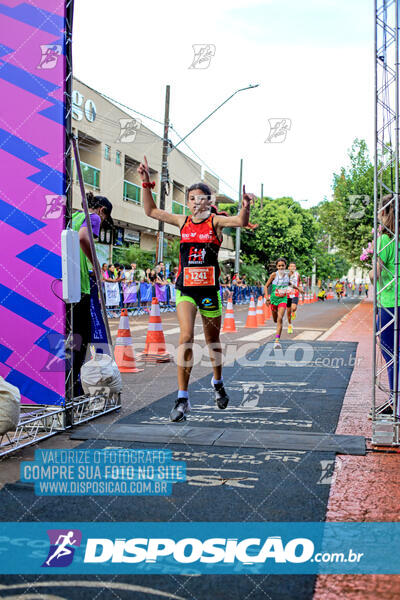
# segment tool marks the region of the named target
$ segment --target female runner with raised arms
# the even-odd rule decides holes
[[[224,387],[222,373],[222,352],[220,338],[222,307],[219,288],[219,276],[218,253],[222,240],[223,227],[246,227],[249,221],[250,203],[255,196],[251,194],[246,194],[244,185],[241,212],[235,216],[223,216],[211,213],[211,190],[205,183],[196,183],[187,189],[187,205],[192,215],[187,216],[175,214],[159,209],[154,202],[151,191],[154,182],[150,183],[149,168],[145,156],[143,161],[137,169],[143,183],[143,202],[145,214],[159,221],[165,222],[180,228],[180,248],[179,267],[176,280],[176,307],[180,330],[179,346],[177,359],[178,367],[178,396],[170,414],[170,420],[175,422],[184,421],[190,408],[188,389],[189,379],[193,364],[193,354],[192,349],[196,314],[198,308],[202,318],[204,334],[213,368],[213,376],[211,383],[215,393],[215,401],[219,409],[226,409],[229,399]]]

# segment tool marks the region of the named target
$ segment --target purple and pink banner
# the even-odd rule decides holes
[[[167,302],[167,285],[159,284],[155,284],[155,290],[157,299],[161,302]]]
[[[65,136],[65,4],[51,0],[30,0],[26,2],[14,0],[0,0],[0,235],[1,242],[0,267],[0,375],[20,390],[23,404],[62,405],[65,397],[65,370],[60,370],[60,360],[64,355],[65,311],[63,302],[58,297],[61,293],[61,286],[57,281],[61,276],[61,259],[60,240],[65,218],[65,171],[64,158]]]
[[[123,284],[122,286],[123,290],[124,302],[125,304],[136,303],[137,301],[137,288],[136,283],[132,283],[128,284]]]

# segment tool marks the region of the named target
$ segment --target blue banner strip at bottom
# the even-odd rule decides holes
[[[0,547],[0,574],[7,574],[173,574],[400,574],[400,523],[327,523],[251,522],[247,523],[225,522],[112,522],[39,523],[25,522],[3,522],[1,526]]]

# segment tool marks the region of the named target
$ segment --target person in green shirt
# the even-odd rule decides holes
[[[77,303],[73,305],[72,313],[73,327],[73,348],[72,355],[74,383],[73,388],[74,397],[82,395],[83,391],[80,382],[80,370],[85,360],[88,345],[91,339],[90,289],[89,267],[88,260],[92,264],[97,258],[92,256],[89,239],[89,235],[84,213],[77,211],[72,216],[72,229],[79,232],[80,250],[81,296],[81,300]],[[107,198],[100,196],[94,196],[92,192],[86,194],[94,239],[98,237],[101,223],[106,220],[112,227],[113,223],[111,216],[112,208],[111,202]]]
[[[398,291],[397,308],[395,294],[396,288],[394,280],[395,276],[395,263],[399,256],[399,248],[395,249],[395,239],[391,232],[395,232],[395,209],[392,193],[382,197],[381,206],[379,216],[385,232],[377,237],[377,252],[378,256],[377,271],[377,304],[378,308],[377,321],[377,328],[381,330],[380,339],[380,346],[382,355],[387,365],[387,369],[390,393],[387,401],[375,410],[380,414],[393,415],[394,369],[393,361],[395,336],[394,320],[395,312],[400,318],[400,312],[398,308],[400,304],[400,287],[398,282]],[[373,270],[371,270],[369,276],[372,284],[374,280]],[[400,353],[398,359],[398,388],[399,382]],[[398,347],[400,351],[399,338]]]

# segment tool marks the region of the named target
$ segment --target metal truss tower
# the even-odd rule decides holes
[[[399,293],[398,289],[399,271],[398,253],[399,241],[399,4],[400,0],[375,0],[375,163],[374,186],[374,330],[373,365],[373,431],[372,442],[374,446],[400,446],[399,429],[400,424],[398,416],[400,407],[398,370],[399,358],[399,343],[398,338],[399,318],[398,311],[392,306],[386,306],[385,292],[392,290],[395,296],[394,307],[399,305]],[[389,262],[394,264],[394,270],[387,268]]]

